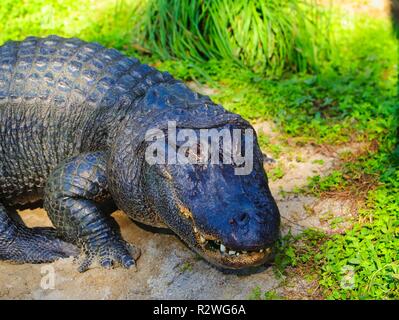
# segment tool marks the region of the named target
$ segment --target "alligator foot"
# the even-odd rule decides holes
[[[101,266],[108,269],[119,264],[127,269],[135,265],[135,260],[139,255],[139,249],[131,250],[128,244],[122,239],[116,222],[107,214],[101,210],[101,204],[112,198],[108,192],[108,185],[105,171],[106,161],[102,152],[94,152],[74,157],[59,165],[49,177],[45,190],[44,205],[52,222],[63,239],[75,243],[81,248],[83,255],[79,259],[79,271],[84,272],[95,262],[99,262]]]
[[[116,238],[107,241],[106,243],[99,245],[95,243],[87,243],[83,248],[84,255],[76,261],[79,265],[78,272],[85,272],[96,260],[104,269],[110,269],[118,265],[128,269],[134,267],[135,267],[135,262],[139,257],[141,253],[140,249],[127,243],[121,239]]]
[[[67,243],[56,238],[55,228],[29,228],[13,220],[8,216],[4,207],[0,203],[0,260],[6,260],[18,263],[40,263],[51,262],[60,258],[64,258],[77,255],[79,251],[74,245]]]

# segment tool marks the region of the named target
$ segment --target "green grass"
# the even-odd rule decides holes
[[[255,287],[251,292],[249,296],[248,297],[249,300],[283,300],[283,297],[282,297],[277,293],[274,290],[262,292],[261,288],[259,287]]]
[[[285,25],[276,28],[272,51],[251,44],[257,34],[239,26],[240,17],[251,17],[252,22],[257,20],[262,9],[244,12],[239,0],[236,7],[222,8],[219,27],[224,25],[220,35],[214,21],[203,22],[199,30],[187,20],[204,21],[201,12],[216,10],[211,6],[197,11],[195,2],[184,12],[174,12],[172,17],[168,16],[170,9],[183,8],[188,2],[158,1],[160,15],[149,18],[146,3],[135,0],[117,1],[104,0],[92,1],[44,1],[0,0],[0,43],[10,39],[22,39],[29,35],[43,36],[54,33],[65,36],[76,36],[120,49],[129,54],[134,54],[181,79],[201,82],[217,89],[213,99],[250,120],[272,120],[280,130],[288,136],[296,137],[296,141],[336,145],[357,141],[368,143],[373,142],[374,147],[359,155],[341,154],[343,164],[328,176],[312,178],[307,189],[298,191],[320,195],[327,191],[346,192],[364,198],[366,204],[352,228],[344,233],[332,236],[309,230],[298,236],[283,238],[275,265],[276,274],[301,271],[305,274],[316,275],[325,297],[335,299],[399,299],[399,175],[397,139],[398,114],[397,77],[398,47],[389,21],[360,15],[351,21],[344,13],[332,12],[328,22],[330,33],[327,38],[318,38],[314,31],[314,24],[305,26],[293,18],[287,7],[294,1],[286,1],[284,6],[270,10],[275,15],[268,20],[271,26],[280,23]],[[266,136],[260,136],[261,145],[276,155],[282,150],[271,145]],[[301,37],[292,37],[292,26],[286,20],[293,21],[303,32]],[[363,181],[371,181],[373,188],[365,193],[358,188]],[[254,291],[254,298],[273,298],[276,294]],[[260,28],[257,32],[264,41],[271,41],[269,32]],[[235,17],[225,28],[230,11]],[[256,6],[255,1],[250,1],[249,9]],[[317,11],[317,15],[323,18],[328,16]],[[166,8],[165,3],[173,3],[172,7]],[[226,1],[219,1],[220,6],[225,6]],[[201,7],[210,4],[203,0]],[[277,179],[284,172],[276,172]],[[286,40],[281,33],[290,35]],[[210,28],[204,33],[205,24]],[[151,22],[143,25],[143,19]],[[206,19],[214,19],[211,14]]]
[[[399,170],[386,162],[389,173],[385,172],[382,177],[383,185],[368,194],[366,208],[360,212],[360,221],[350,230],[343,235],[337,235],[325,242],[321,249],[324,254],[319,257],[320,275],[320,282],[326,290],[325,293],[328,298],[341,299],[366,299],[370,298],[387,299],[399,299],[399,253],[397,249],[399,244],[399,203],[398,199],[399,185]],[[342,271],[349,267],[353,269],[354,277],[353,287],[342,291]],[[381,168],[385,164],[381,163]]]
[[[283,178],[285,174],[283,168],[281,166],[277,166],[269,172],[269,178],[273,181],[279,180],[279,179]]]
[[[250,0],[221,0],[215,1],[209,0],[201,1],[179,0],[149,0],[147,13],[140,23],[144,29],[142,44],[150,49],[152,53],[164,60],[174,58],[200,63],[213,59],[224,59],[247,67],[259,73],[265,73],[269,75],[281,75],[284,70],[301,71],[316,70],[321,62],[328,58],[330,54],[329,22],[330,18],[328,11],[311,5],[312,1],[298,0],[266,0],[262,1]]]
[[[132,26],[136,23],[138,17],[142,9],[141,1],[133,0],[108,0],[88,1],[72,0],[68,1],[56,0],[0,0],[0,43],[10,40],[21,40],[30,35],[37,36],[45,36],[51,34],[56,34],[68,37],[79,37],[88,41],[97,41],[107,46],[123,49],[132,52],[136,51],[132,45],[132,38],[136,31]]]
[[[314,176],[309,179],[309,183],[308,188],[311,193],[319,197],[323,192],[330,191],[339,191],[344,189],[347,187],[347,183],[345,179],[342,171],[338,170],[334,170],[332,173],[327,176],[322,178],[318,175]]]

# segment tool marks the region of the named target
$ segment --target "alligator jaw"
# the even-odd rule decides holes
[[[193,229],[198,245],[194,250],[204,258],[211,263],[227,269],[240,269],[254,266],[258,266],[267,262],[271,257],[274,250],[270,247],[266,247],[262,249],[249,251],[250,250],[234,250],[225,246],[222,242],[213,236],[204,234],[194,226]]]

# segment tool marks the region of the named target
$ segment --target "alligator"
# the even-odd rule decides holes
[[[123,240],[115,220],[102,206],[109,201],[136,222],[158,228],[168,228],[191,249],[212,264],[223,269],[239,269],[263,264],[273,256],[273,248],[279,236],[280,214],[270,191],[256,134],[253,135],[253,168],[249,174],[235,175],[238,163],[215,164],[207,162],[201,164],[149,163],[144,157],[150,142],[146,137],[149,130],[155,128],[167,134],[169,121],[175,121],[178,132],[188,127],[198,133],[201,129],[253,129],[248,121],[213,102],[209,97],[195,92],[167,72],[162,72],[116,50],[75,38],[66,38],[53,35],[44,38],[29,37],[22,41],[9,41],[0,46],[0,259],[17,263],[46,263],[61,258],[74,256],[78,264],[78,271],[84,272],[95,264],[107,269],[117,266],[128,268],[135,266],[141,250]],[[10,208],[33,203],[41,201],[53,226],[30,228],[11,214]]]

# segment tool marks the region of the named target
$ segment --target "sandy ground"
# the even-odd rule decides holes
[[[143,229],[132,222],[121,212],[117,211],[113,214],[120,226],[123,237],[129,242],[141,247],[142,255],[137,263],[137,270],[127,270],[120,268],[105,271],[97,267],[82,274],[77,272],[77,266],[72,259],[60,260],[50,264],[36,265],[27,264],[15,265],[5,262],[0,262],[0,299],[244,299],[249,298],[255,288],[259,287],[262,292],[273,290],[283,297],[304,299],[318,297],[317,284],[308,281],[297,276],[286,279],[276,277],[271,267],[264,266],[236,274],[227,274],[219,271],[200,259],[173,235],[155,233]],[[308,227],[318,228],[328,232],[337,232],[330,223],[340,217],[341,224],[338,229],[348,226],[357,212],[349,202],[332,198],[320,199],[310,196],[296,195],[289,192],[308,184],[307,178],[316,175],[326,175],[337,163],[337,155],[345,149],[326,151],[310,144],[301,146],[285,144],[279,158],[272,164],[266,164],[267,172],[277,165],[284,167],[285,175],[280,179],[270,182],[271,190],[277,201],[282,217],[282,233],[290,231],[295,234]],[[44,210],[39,208],[32,210],[24,210],[18,213],[28,226],[51,225]],[[271,123],[254,124],[257,131],[261,131],[269,137],[270,143],[281,143],[281,137]],[[360,146],[352,145],[352,149]]]

